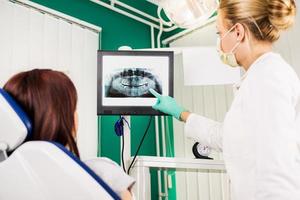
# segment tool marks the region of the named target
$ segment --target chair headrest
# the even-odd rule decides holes
[[[32,131],[32,125],[30,119],[17,102],[4,90],[0,88],[0,143],[8,145],[8,151],[12,151],[26,140],[26,138],[29,138]]]

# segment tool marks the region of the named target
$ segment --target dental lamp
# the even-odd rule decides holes
[[[172,23],[176,25],[181,28],[187,29],[192,28],[203,23],[209,19],[216,11],[218,7],[219,3],[219,0],[158,0],[158,3],[160,7],[162,7],[166,15]]]

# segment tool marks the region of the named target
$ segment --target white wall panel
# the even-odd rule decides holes
[[[61,69],[68,74],[70,73],[69,68],[71,65],[72,53],[73,52],[69,50],[72,49],[72,25],[69,23],[61,20],[60,22],[59,20],[59,25],[58,30],[59,28],[58,41],[58,67],[59,65]]]
[[[0,83],[1,87],[5,82],[8,76],[10,76],[11,72],[12,54],[12,44],[11,46],[13,35],[12,37],[13,27],[12,25],[13,21],[13,17],[14,13],[13,10],[12,5],[7,3],[6,1],[0,0],[0,27],[7,27],[5,28],[1,28],[0,45],[0,71],[1,69],[0,77]]]
[[[18,72],[35,68],[48,68],[65,72],[72,80],[77,88],[78,96],[78,111],[79,119],[78,142],[79,150],[83,159],[97,155],[97,115],[96,111],[97,59],[97,53],[99,41],[99,31],[95,31],[95,27],[86,23],[82,23],[75,19],[25,0],[21,2],[26,3],[30,6],[22,5],[5,0],[0,0],[0,26],[2,27],[0,33],[0,81],[1,87],[14,74]]]
[[[175,64],[175,97],[179,102],[183,106],[191,111],[196,113],[218,121],[223,121],[225,114],[228,109],[233,97],[231,85],[221,86],[184,86],[183,77],[182,56],[177,54]],[[183,189],[177,191],[178,199],[201,200],[216,200],[229,199],[229,189],[227,176],[223,174],[215,171],[201,170],[197,172],[192,171],[180,172],[176,172],[176,183],[179,189],[181,184],[187,186]],[[176,41],[171,44],[172,47],[206,46],[212,46],[216,45],[215,24],[211,24],[206,28],[193,33]],[[185,138],[183,131],[184,124],[175,120],[174,123],[174,137],[175,153],[177,157],[188,157],[193,158],[192,149],[192,145],[196,142],[189,139]],[[210,155],[216,159],[222,159],[222,155],[216,152],[214,152]]]
[[[44,20],[42,26],[44,30],[43,29],[44,36],[43,43],[44,49],[42,57],[43,57],[44,63],[44,68],[51,66],[51,68],[56,70],[60,69],[60,66],[58,66],[58,59],[59,31],[59,22],[60,20],[53,17],[52,16],[44,15]]]
[[[12,7],[13,9],[13,13],[12,32],[9,34],[12,34],[11,42],[12,48],[12,62],[11,64],[13,73],[14,72],[24,71],[29,64],[29,35],[30,13],[27,7],[16,5]]]
[[[30,12],[30,23],[29,28],[30,26],[29,41],[30,46],[29,49],[29,64],[28,66],[41,68],[45,66],[43,54],[45,46],[44,43],[44,31],[45,33],[44,25],[44,21],[45,15],[40,12],[31,9]]]
[[[94,149],[86,148],[87,146],[97,147],[98,143],[98,135],[96,134],[98,129],[97,126],[90,126],[90,124],[97,125],[97,117],[92,118],[89,116],[97,116],[97,100],[96,96],[97,86],[97,67],[91,67],[95,65],[95,61],[97,61],[97,54],[93,51],[98,48],[98,34],[92,33],[86,29],[84,33],[84,42],[85,46],[83,54],[83,61],[84,65],[82,74],[83,80],[89,80],[83,82],[83,86],[82,101],[85,107],[81,116],[86,122],[82,124],[86,126],[83,128],[85,136],[84,137],[78,138],[80,142],[79,147],[84,155],[95,155]],[[91,94],[93,94],[91,99]],[[86,107],[85,105],[90,105]]]

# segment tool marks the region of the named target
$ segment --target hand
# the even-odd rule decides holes
[[[127,191],[123,191],[121,195],[121,199],[124,200],[132,200],[132,196],[129,190],[125,190]]]
[[[157,100],[156,104],[151,107],[154,109],[162,112],[173,116],[179,120],[180,120],[181,113],[185,111],[185,109],[179,105],[177,103],[175,99],[169,96],[163,96],[156,92],[156,91],[152,89],[148,90],[157,98]]]

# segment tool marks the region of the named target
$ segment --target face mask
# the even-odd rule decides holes
[[[235,26],[233,26],[229,31],[225,33],[225,35],[220,39],[218,36],[217,41],[217,45],[220,58],[223,63],[232,67],[237,67],[239,66],[236,59],[235,54],[233,53],[236,49],[240,43],[239,41],[232,49],[229,53],[226,53],[222,50],[221,45],[221,41],[223,39],[228,35]]]

